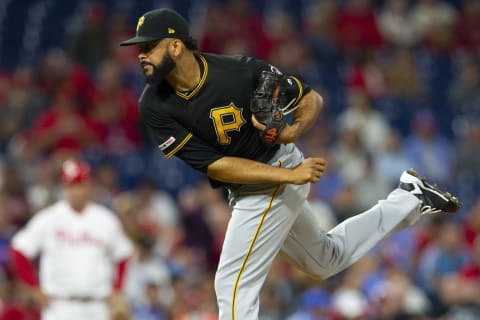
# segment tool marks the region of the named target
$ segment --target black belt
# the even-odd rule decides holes
[[[88,303],[91,302],[102,302],[106,301],[106,298],[102,298],[83,296],[53,296],[54,299],[71,301],[76,302]]]

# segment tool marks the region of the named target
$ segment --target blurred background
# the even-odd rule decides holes
[[[372,206],[396,186],[402,170],[411,167],[460,197],[465,205],[459,214],[422,218],[419,224],[384,241],[367,256],[346,271],[326,281],[312,280],[279,259],[274,263],[261,295],[262,319],[480,319],[480,117],[480,0],[343,0],[253,1],[241,0],[210,1],[102,0],[0,0],[0,315],[0,319],[36,319],[39,308],[26,298],[12,273],[7,250],[11,236],[39,210],[59,198],[61,189],[58,183],[58,164],[69,156],[84,157],[95,169],[95,200],[113,209],[120,217],[137,250],[130,269],[125,292],[126,302],[116,307],[130,314],[123,319],[216,319],[213,278],[230,212],[222,190],[212,190],[205,178],[176,159],[165,160],[138,119],[137,100],[144,85],[134,47],[119,47],[117,43],[133,35],[138,17],[152,9],[166,6],[176,9],[188,19],[201,50],[216,53],[252,55],[272,63],[282,71],[302,78],[325,97],[325,108],[315,127],[298,144],[307,156],[324,156],[328,161],[327,172],[312,189],[311,200],[318,213],[318,223],[327,228]],[[15,309],[19,318],[5,315]]]

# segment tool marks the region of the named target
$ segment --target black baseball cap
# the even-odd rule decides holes
[[[174,10],[163,8],[150,11],[139,18],[136,29],[136,36],[120,43],[121,46],[125,46],[138,44],[158,40],[165,38],[176,38],[184,41],[190,37],[188,24],[184,18]]]

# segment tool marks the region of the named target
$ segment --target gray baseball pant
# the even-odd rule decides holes
[[[273,260],[281,249],[303,271],[317,277],[326,278],[343,270],[355,262],[386,236],[415,222],[420,216],[418,199],[407,191],[396,189],[388,195],[387,199],[381,200],[369,210],[346,220],[327,232],[321,229],[316,222],[314,214],[307,200],[310,185],[288,185],[268,186],[244,185],[230,194],[233,211],[229,222],[215,279],[215,288],[219,310],[219,320],[243,320],[258,319],[259,305],[259,293]],[[303,160],[303,156],[294,144],[282,145],[269,164],[285,167],[294,167]]]

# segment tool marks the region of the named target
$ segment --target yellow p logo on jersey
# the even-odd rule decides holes
[[[232,131],[240,131],[241,126],[246,123],[245,119],[243,117],[242,113],[242,109],[235,106],[235,105],[232,101],[229,105],[217,108],[211,109],[210,113],[210,117],[213,121],[218,138],[218,142],[222,145],[228,145],[232,139],[227,135],[227,132]]]

